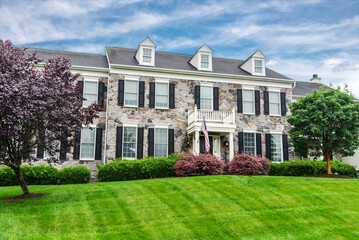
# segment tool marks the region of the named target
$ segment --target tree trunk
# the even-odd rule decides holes
[[[17,177],[18,177],[19,183],[22,189],[24,195],[27,195],[31,193],[29,191],[26,183],[21,172],[20,166],[15,168],[12,169],[14,170]]]
[[[326,149],[324,152],[324,156],[326,161],[327,161],[327,174],[331,175],[332,174],[330,161],[330,157],[329,150]]]

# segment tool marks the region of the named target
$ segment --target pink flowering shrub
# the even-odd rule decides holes
[[[223,174],[223,170],[225,165],[224,161],[221,160],[215,156],[209,154],[205,154],[193,155],[192,153],[188,153],[188,154],[181,156],[179,160],[174,166],[175,174],[178,176],[193,176],[214,175]]]
[[[229,169],[229,174],[238,175],[268,175],[270,170],[270,166],[269,162],[271,162],[266,158],[262,158],[262,157],[251,154],[252,155],[245,154],[241,153],[243,154],[239,154],[235,155],[232,161],[228,163]]]

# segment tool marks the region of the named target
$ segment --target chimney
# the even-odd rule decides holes
[[[311,81],[309,82],[316,83],[321,83],[321,78],[318,78],[318,74],[313,74],[313,78],[309,80]]]

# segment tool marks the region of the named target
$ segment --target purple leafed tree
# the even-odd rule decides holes
[[[42,61],[36,57],[36,52],[26,54],[26,49],[13,46],[10,40],[3,42],[0,38],[0,161],[13,169],[18,178],[21,187],[24,194],[30,194],[27,185],[22,175],[20,166],[23,161],[29,159],[37,145],[52,154],[60,150],[53,142],[60,141],[62,145],[62,151],[69,151],[74,141],[74,134],[81,129],[82,124],[91,124],[96,117],[99,107],[97,103],[85,108],[81,107],[83,99],[81,92],[81,87],[77,84],[78,74],[74,75],[68,70],[71,65],[71,60],[62,57],[58,57],[45,61],[42,68],[34,66]]]

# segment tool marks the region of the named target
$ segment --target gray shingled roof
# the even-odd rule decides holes
[[[190,59],[194,56],[190,55],[179,54],[156,51],[155,54],[155,67],[158,68],[193,71],[201,72],[194,67],[189,63]],[[243,60],[239,60],[218,58],[212,58],[212,73],[219,73],[237,75],[248,76],[252,76],[251,74],[239,68],[239,67],[243,62]],[[136,49],[121,48],[115,47],[106,47],[106,51],[109,58],[110,64],[115,64],[135,66],[139,65],[136,59],[135,60]],[[284,79],[288,80],[289,78],[274,71],[270,69],[266,68],[266,77],[271,78]]]
[[[105,55],[84,53],[70,52],[53,50],[41,49],[30,48],[26,50],[28,51],[26,52],[32,52],[36,50],[37,51],[37,55],[39,59],[47,60],[58,56],[63,56],[63,57],[71,59],[72,65],[78,66],[91,67],[104,68],[108,68],[108,63],[107,59]]]
[[[307,94],[312,94],[314,91],[314,89],[320,90],[319,89],[323,84],[320,83],[304,82],[297,81],[296,84],[297,85],[293,88],[292,93],[295,96],[304,96]]]

